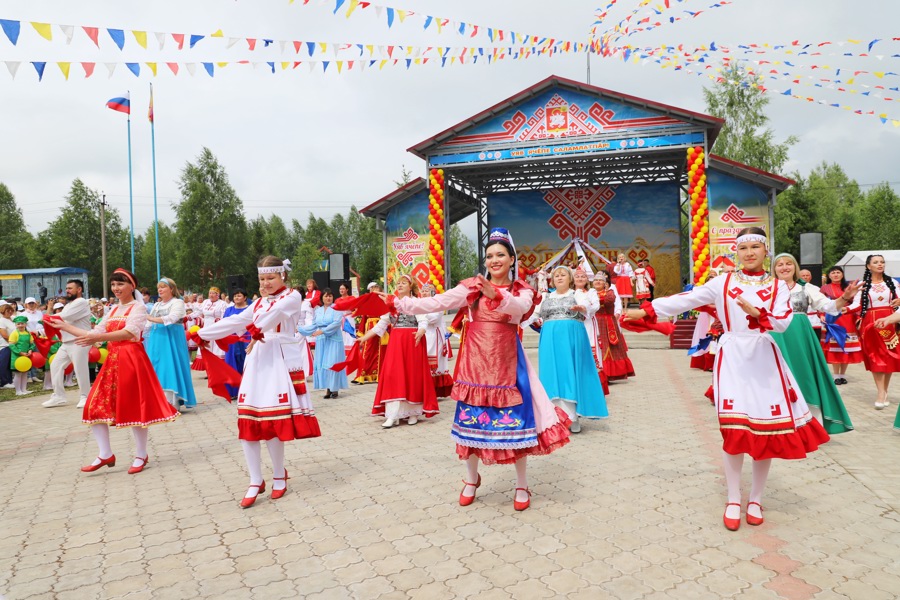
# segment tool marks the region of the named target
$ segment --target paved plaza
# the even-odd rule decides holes
[[[483,484],[472,507],[457,504],[464,471],[449,436],[453,402],[441,401],[442,414],[420,424],[381,430],[381,420],[369,415],[376,386],[354,386],[333,401],[314,395],[322,438],[287,444],[288,495],[272,502],[267,491],[248,511],[237,506],[248,484],[233,406],[213,397],[195,372],[200,407],[172,424],[151,427],[149,468],[136,476],[126,474],[134,447],[128,430],[111,433],[118,466],[85,475],[78,468],[94,459],[97,449],[74,404],[78,392],[69,390],[70,405],[44,410],[41,396],[0,403],[0,597],[7,599],[276,599],[280,598],[483,599],[820,599],[887,600],[900,597],[900,436],[891,430],[899,390],[889,410],[874,411],[874,383],[860,366],[853,366],[841,391],[857,430],[837,437],[805,461],[775,461],[764,500],[766,524],[729,533],[722,524],[725,493],[715,412],[703,396],[711,375],[689,369],[686,353],[643,346],[630,352],[638,377],[612,386],[607,422],[589,422],[566,448],[528,463],[533,507],[519,514],[513,510],[514,470],[511,466],[482,467]],[[271,471],[263,451],[265,476],[271,485]],[[745,503],[750,465],[745,464]]]

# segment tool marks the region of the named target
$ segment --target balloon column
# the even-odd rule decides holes
[[[445,264],[444,207],[444,173],[442,169],[431,169],[429,176],[429,211],[430,239],[428,247],[428,259],[430,274],[429,278],[439,294],[444,292],[445,270]]]
[[[687,148],[688,188],[690,204],[691,229],[692,269],[694,284],[704,284],[708,279],[710,268],[709,223],[709,210],[707,192],[707,181],[705,173],[705,152],[701,146]]]

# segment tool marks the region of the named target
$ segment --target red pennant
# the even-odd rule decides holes
[[[95,27],[88,27],[84,26],[86,27],[82,27],[85,32],[95,45],[99,48],[99,43],[98,38],[99,28]]]
[[[257,40],[253,38],[247,38],[246,40],[251,51],[255,50],[255,48]]]
[[[173,33],[172,36],[178,45],[178,50],[182,50],[184,45],[184,41],[185,35],[183,34],[177,34]]]
[[[82,62],[81,64],[85,72],[85,78],[89,78],[93,74],[95,67],[96,63],[90,62]]]
[[[302,42],[298,41],[293,41],[293,45],[295,49],[295,53],[299,54],[302,46]]]

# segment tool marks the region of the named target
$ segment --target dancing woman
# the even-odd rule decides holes
[[[114,467],[116,460],[110,445],[109,425],[119,428],[131,428],[135,443],[135,458],[127,473],[134,474],[141,472],[149,462],[148,449],[148,427],[154,424],[173,421],[179,416],[178,411],[167,401],[141,340],[147,319],[147,311],[140,294],[135,276],[127,270],[119,268],[110,276],[110,289],[120,302],[90,331],[80,329],[62,321],[55,322],[54,326],[77,337],[75,341],[82,346],[91,346],[99,342],[107,342],[108,356],[89,393],[82,415],[83,423],[90,425],[98,447],[98,456],[91,465],[83,466],[81,471],[94,472],[104,466]]]
[[[377,326],[370,329],[360,340],[360,347],[371,339],[379,339],[391,324],[391,334],[385,355],[382,375],[379,379],[371,414],[385,417],[383,429],[399,424],[400,419],[407,419],[410,425],[416,424],[421,416],[429,418],[439,413],[438,403],[429,365],[425,337],[427,326],[426,315],[412,315],[400,311],[394,315],[384,315]],[[396,298],[403,298],[418,295],[418,289],[414,280],[408,275],[401,275],[396,284]]]
[[[596,315],[599,347],[598,351],[602,361],[604,373],[609,381],[622,380],[635,376],[634,368],[627,354],[627,345],[622,333],[615,313],[620,307],[615,294],[614,288],[610,289],[605,279],[595,276],[592,284],[598,295],[599,301],[599,309]]]
[[[782,333],[769,333],[779,347],[786,362],[797,381],[807,403],[818,408],[822,414],[822,423],[828,434],[837,434],[852,430],[853,426],[840,395],[828,370],[818,338],[811,325],[807,310],[812,307],[815,311],[839,315],[841,309],[851,302],[860,285],[852,286],[835,300],[830,300],[811,284],[804,284],[798,277],[799,265],[792,255],[784,253],[776,256],[774,260],[774,270],[776,277],[788,286],[793,314],[790,326]]]
[[[301,295],[286,284],[287,273],[284,261],[273,256],[266,256],[257,263],[260,289],[266,296],[256,300],[251,308],[205,326],[196,333],[201,340],[211,341],[235,334],[249,333],[255,342],[246,359],[243,376],[238,393],[238,436],[241,441],[250,476],[250,485],[240,504],[242,508],[249,508],[266,488],[261,469],[261,441],[265,440],[273,469],[272,499],[279,499],[286,493],[288,474],[284,465],[284,442],[321,436],[312,403],[306,390],[305,377],[300,365],[303,359],[298,341],[294,334],[300,314]]]
[[[539,314],[542,324],[539,346],[540,366],[540,380],[552,402],[566,413],[571,421],[570,431],[578,434],[581,430],[580,417],[595,419],[608,418],[608,412],[598,372],[590,353],[590,347],[584,327],[585,314],[590,309],[585,295],[577,296],[572,288],[575,282],[574,274],[568,266],[557,266],[551,274],[556,290],[543,296],[541,303],[535,312]]]
[[[243,373],[246,359],[247,348],[249,344],[249,337],[245,334],[236,341],[230,344],[225,354],[225,362],[234,369],[237,373]],[[248,308],[246,291],[241,288],[237,288],[232,292],[233,305],[226,308],[223,318],[227,318],[234,315],[241,313]],[[238,388],[230,385],[226,384],[226,388],[233,402],[237,400]]]
[[[345,389],[349,387],[346,371],[342,370],[336,372],[330,369],[334,364],[344,361],[346,356],[344,346],[342,329],[344,313],[333,309],[334,296],[328,287],[320,293],[322,305],[316,308],[314,314],[314,321],[312,325],[299,325],[296,330],[303,335],[315,337],[314,375],[314,390],[326,389],[325,399],[338,397],[338,390]]]
[[[516,256],[512,238],[506,229],[493,229],[485,249],[485,266],[488,274],[466,279],[454,288],[432,298],[398,298],[381,296],[402,313],[419,314],[455,309],[466,309],[469,319],[463,344],[458,355],[456,377],[451,396],[457,402],[452,433],[459,458],[466,461],[467,475],[459,500],[461,506],[471,505],[481,481],[477,464],[516,464],[517,479],[514,509],[523,511],[530,506],[530,493],[527,481],[527,456],[551,453],[569,442],[569,420],[563,412],[553,406],[525,354],[517,335],[517,325],[534,310],[535,291],[517,276]]]
[[[190,371],[190,357],[183,322],[186,317],[186,307],[173,280],[164,276],[157,284],[159,301],[152,306],[145,330],[145,345],[147,352],[167,399],[176,409],[182,407],[186,410],[192,410],[197,404]]]
[[[880,410],[889,406],[888,391],[892,374],[900,370],[900,343],[895,327],[879,328],[875,323],[881,319],[891,317],[900,305],[900,300],[893,279],[885,274],[885,261],[882,255],[869,255],[866,260],[862,288],[857,295],[857,302],[860,307],[860,320],[859,330],[863,357],[866,369],[872,373],[877,389],[877,397],[874,405],[876,409]]]
[[[629,301],[633,296],[634,292],[633,285],[635,274],[633,269],[623,253],[619,253],[617,258],[617,262],[613,265],[614,283],[622,302],[623,311],[627,306]]]
[[[841,315],[834,324],[843,327],[846,332],[846,337],[842,346],[837,338],[831,338],[822,346],[825,353],[826,362],[832,366],[834,380],[836,385],[847,384],[846,373],[848,364],[855,364],[864,362],[855,321],[855,316],[858,306],[852,306],[841,308]],[[848,286],[843,269],[839,266],[834,266],[829,270],[827,275],[829,282],[822,286],[821,291],[825,296],[833,300],[839,298],[844,292]]]
[[[772,458],[793,459],[803,458],[829,440],[828,434],[811,414],[800,390],[769,331],[784,332],[792,322],[790,294],[786,284],[765,272],[762,267],[768,251],[765,231],[756,227],[742,229],[736,238],[737,254],[742,264],[741,270],[718,277],[685,293],[643,304],[641,309],[628,311],[628,318],[654,320],[658,317],[670,317],[698,307],[714,303],[724,327],[715,364],[713,391],[723,442],[723,455],[728,496],[723,522],[730,531],[740,527],[741,503],[741,467],[746,453],[753,459],[753,474],[746,519],[749,526],[763,523],[761,502]]]

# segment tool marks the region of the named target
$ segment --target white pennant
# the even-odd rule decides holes
[[[379,5],[376,5],[375,7],[376,17],[380,19],[381,15],[382,15],[383,7]]]
[[[14,79],[21,63],[20,61],[6,61],[5,64],[13,79]]]
[[[280,40],[279,42],[280,50],[281,54],[284,54],[285,49],[286,45],[286,41],[284,40]]]
[[[196,71],[196,64],[194,63],[185,63],[185,66],[191,76],[195,76],[194,75]]]
[[[309,72],[312,73],[317,65],[317,61],[309,61],[306,63],[309,69]]]
[[[67,40],[67,45],[71,43],[73,38],[74,32],[74,26],[70,25],[59,25],[60,28],[65,36]]]
[[[167,34],[163,32],[155,32],[155,35],[157,39],[159,45],[159,49],[162,50],[164,47]]]
[[[235,38],[229,37],[228,40],[227,45],[227,49],[231,49],[241,38]]]
[[[333,43],[329,45],[332,47],[334,57],[336,58],[338,56],[339,52],[339,45],[337,44]]]
[[[109,77],[110,78],[112,77],[115,71],[117,64],[118,63],[104,63],[107,69],[108,69]]]

